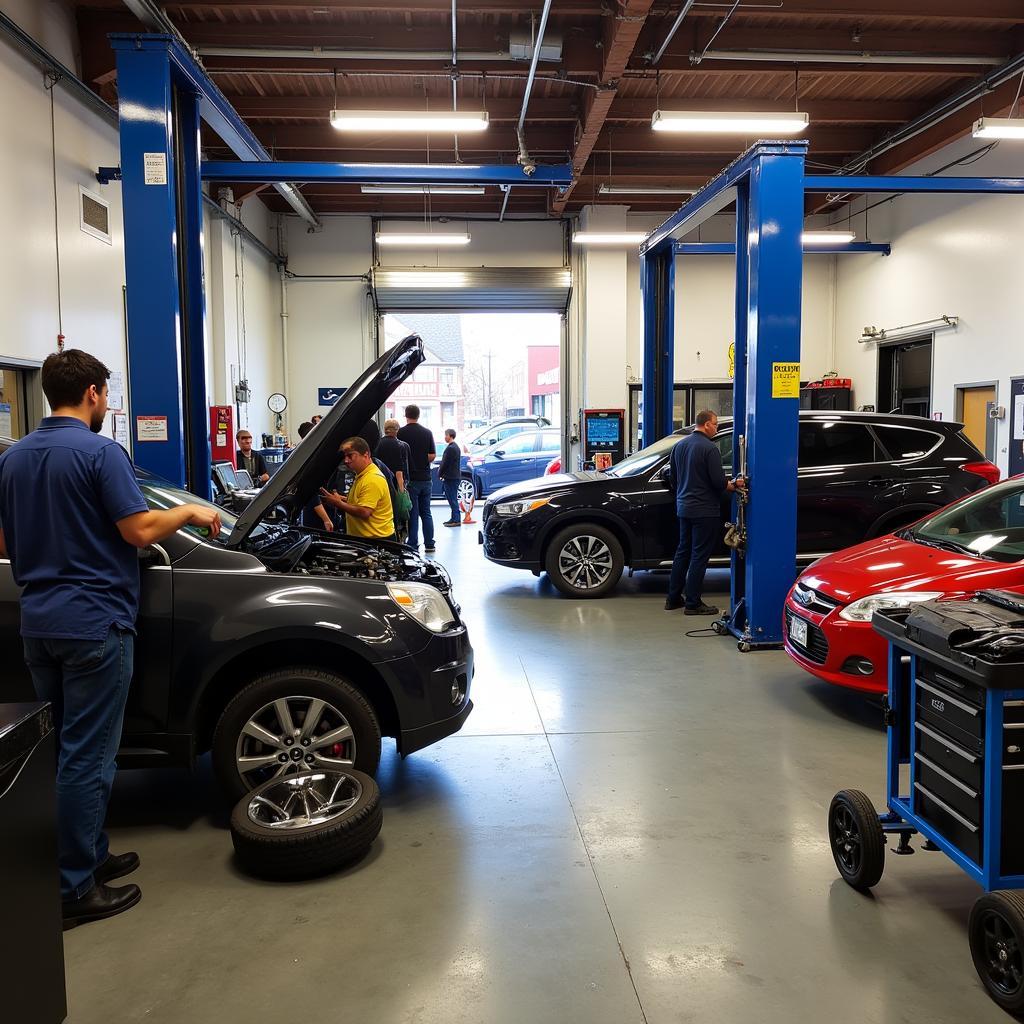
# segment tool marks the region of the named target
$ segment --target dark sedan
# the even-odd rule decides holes
[[[998,471],[964,435],[960,424],[909,417],[854,413],[801,412],[799,432],[798,523],[797,552],[801,563],[896,530],[998,479]],[[538,572],[545,570],[562,594],[584,598],[603,597],[616,586],[625,565],[635,569],[669,568],[678,536],[674,497],[665,481],[666,463],[679,435],[672,434],[605,471],[558,474],[496,492],[485,504],[481,537],[486,557],[499,564]],[[723,419],[716,437],[727,473],[732,473],[732,422]],[[721,543],[710,564],[728,565],[729,551]],[[729,513],[728,501],[723,502],[723,520]]]
[[[214,542],[190,527],[140,552],[141,597],[135,665],[118,761],[121,766],[189,765],[199,753],[212,749],[214,766],[227,794],[236,799],[266,779],[310,767],[352,766],[372,774],[379,760],[382,735],[394,736],[403,756],[457,731],[470,713],[473,652],[446,571],[400,545],[308,530],[296,525],[303,506],[336,464],[340,442],[358,430],[423,359],[422,342],[414,335],[393,348],[366,371],[240,515],[220,509],[224,527]],[[30,698],[30,682],[20,656],[18,593],[9,561],[0,561],[0,642],[8,654],[0,688],[0,701]],[[178,487],[139,470],[139,484],[151,508],[165,508],[198,500]]]

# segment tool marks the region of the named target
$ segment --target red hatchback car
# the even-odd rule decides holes
[[[791,658],[808,672],[831,683],[869,692],[887,691],[886,643],[871,628],[871,614],[878,609],[903,607],[916,602],[968,594],[987,589],[1024,587],[1024,478],[1017,477],[971,495],[893,534],[874,539],[820,559],[803,572],[786,598],[784,617],[784,648]]]

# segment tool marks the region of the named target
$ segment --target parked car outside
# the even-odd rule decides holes
[[[541,477],[548,462],[561,449],[561,435],[557,428],[524,431],[508,436],[478,454],[470,455],[469,461],[473,485],[477,498],[485,496],[500,488]]]
[[[458,730],[471,712],[472,647],[445,569],[394,542],[364,540],[299,527],[300,510],[336,466],[341,442],[358,431],[424,358],[421,339],[410,335],[369,367],[247,506],[237,513],[221,508],[222,532],[212,541],[190,526],[140,552],[141,595],[135,663],[118,760],[122,768],[191,763],[207,749],[225,793],[235,801],[262,781],[308,768],[353,767],[373,775],[379,760],[382,735],[393,736],[403,757]],[[20,655],[18,591],[8,559],[0,561],[0,642],[8,654],[0,686],[0,701],[32,699],[31,684]],[[151,508],[166,508],[201,499],[166,481],[137,469],[140,486]],[[276,509],[285,520],[271,523],[267,514]]]
[[[868,413],[804,411],[800,413],[797,560],[803,564],[871,537],[883,536],[997,480],[998,472],[962,433],[960,424]],[[674,497],[665,481],[665,467],[682,431],[654,443],[603,472],[576,472],[550,476],[491,495],[485,505],[481,538],[486,558],[503,565],[548,574],[555,586],[566,595],[584,598],[603,597],[613,589],[626,565],[634,569],[664,569],[670,567],[678,536]],[[732,474],[732,420],[722,418],[716,439],[727,473]],[[711,565],[729,565],[729,551],[721,542],[712,557]],[[722,499],[723,523],[730,514],[730,500]]]
[[[880,693],[887,690],[887,644],[871,627],[871,615],[876,610],[899,608],[923,601],[967,595],[982,590],[1024,587],[1024,479],[1017,477],[967,497],[905,529],[823,558],[805,571],[789,593],[785,606],[785,650],[796,663],[818,678],[854,689]]]

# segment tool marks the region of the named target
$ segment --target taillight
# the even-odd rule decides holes
[[[995,484],[999,482],[1000,478],[1000,471],[998,467],[989,461],[984,461],[970,462],[966,463],[960,467],[963,471],[977,475],[983,478],[990,484]]]

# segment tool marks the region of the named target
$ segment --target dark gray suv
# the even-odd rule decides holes
[[[214,542],[189,527],[140,553],[142,588],[135,665],[118,762],[122,768],[189,763],[209,749],[225,792],[235,800],[264,780],[308,767],[353,766],[372,775],[380,758],[381,735],[393,736],[404,756],[459,730],[472,709],[473,651],[445,570],[394,542],[363,540],[298,527],[302,507],[337,465],[340,443],[359,430],[424,359],[421,338],[409,336],[373,364],[296,449],[250,505],[238,515],[220,509],[225,528]],[[8,560],[0,560],[0,642],[5,653],[0,701],[31,699],[31,684],[20,655],[18,592]],[[138,480],[151,508],[165,508],[197,500],[193,495],[139,469]]]

